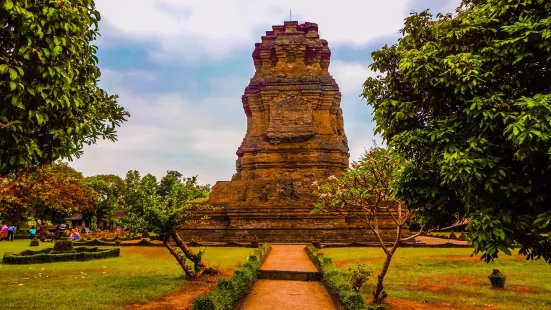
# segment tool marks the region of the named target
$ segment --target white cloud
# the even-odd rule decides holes
[[[158,48],[151,53],[156,59],[170,61],[178,59],[193,60],[203,57],[219,59],[227,56],[238,47],[253,47],[263,33],[272,25],[278,25],[288,18],[290,8],[293,12],[293,20],[314,22],[318,23],[321,36],[332,44],[362,44],[380,36],[396,34],[403,24],[403,20],[408,13],[406,9],[408,0],[374,1],[342,0],[337,3],[329,0],[281,0],[277,1],[259,0],[254,1],[234,0],[96,0],[97,8],[101,12],[103,21],[109,24],[126,37],[138,40],[154,40],[158,42]]]
[[[358,160],[365,150],[370,148],[370,147],[374,146],[374,142],[379,146],[383,145],[381,136],[374,134],[374,130],[375,124],[371,122],[351,121],[347,122],[345,118],[345,130],[348,140],[349,144],[350,162]]]
[[[163,176],[167,170],[178,170],[187,175],[199,175],[200,182],[213,184],[218,180],[229,180],[235,171],[236,151],[241,142],[246,130],[246,117],[242,111],[240,96],[216,97],[207,97],[192,101],[180,94],[175,93],[136,95],[124,89],[113,92],[119,94],[119,102],[133,115],[118,131],[118,142],[101,141],[96,145],[86,147],[83,156],[71,165],[85,175],[105,174],[112,173],[123,176],[129,170],[138,170],[142,173],[151,173],[159,177]]]
[[[363,88],[364,83],[368,77],[376,77],[378,73],[369,69],[368,64],[355,62],[346,62],[339,60],[333,60],[329,66],[329,70],[339,86],[341,92],[347,92],[360,94]]]

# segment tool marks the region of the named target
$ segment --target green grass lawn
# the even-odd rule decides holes
[[[480,261],[475,257],[469,257],[473,249],[457,248],[401,248],[396,252],[385,280],[386,290],[390,298],[410,300],[439,304],[445,302],[458,309],[466,309],[476,307],[494,307],[494,309],[551,309],[551,266],[542,261],[527,261],[521,256],[517,255],[500,257],[497,261],[489,264]],[[347,265],[359,262],[365,263],[372,268],[374,272],[364,293],[366,298],[371,297],[370,293],[374,288],[376,277],[382,265],[383,257],[383,251],[379,248],[335,248],[322,250],[326,255],[332,258],[334,262],[344,270]],[[494,268],[499,270],[507,276],[505,290],[495,290],[491,288],[488,278]]]
[[[81,262],[70,262],[22,265],[14,265],[0,264],[1,306],[5,308],[22,309],[113,309],[121,308],[126,304],[146,301],[169,293],[183,287],[186,283],[183,272],[175,260],[164,247],[121,247],[121,257]],[[208,248],[203,258],[213,266],[225,270],[231,270],[238,266],[253,250],[248,248]],[[13,242],[0,242],[0,258],[7,252],[17,252],[28,249],[36,250],[48,247],[53,247],[53,243],[44,243],[37,247],[30,248],[28,240],[17,240]]]

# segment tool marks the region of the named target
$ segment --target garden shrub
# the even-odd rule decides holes
[[[306,247],[306,251],[309,256],[320,269],[322,276],[322,280],[333,295],[337,297],[338,300],[345,310],[366,310],[370,309],[363,299],[363,297],[355,291],[348,275],[338,270],[337,266],[333,262],[331,258],[327,257],[312,245]]]
[[[31,240],[30,245],[31,246],[39,246],[40,244],[39,238],[38,240],[35,236],[35,238]]]
[[[251,288],[253,283],[256,279],[258,270],[270,251],[271,247],[265,244],[261,244],[254,251],[254,255],[248,256],[246,260],[239,268],[235,270],[229,278],[219,279],[213,291],[205,295],[198,298],[194,301],[193,310],[228,310],[233,309],[239,300],[247,295]]]
[[[315,248],[320,249],[321,249],[321,243],[318,241],[313,241],[312,244]]]
[[[50,251],[49,255],[50,254],[56,254],[71,253],[77,253],[77,251],[73,249],[74,250],[68,250],[58,251],[54,250]]]
[[[90,260],[116,257],[120,257],[120,249],[118,248],[109,249],[87,248],[79,248],[71,250],[72,252],[67,252],[61,253],[50,248],[51,249],[46,249],[37,251],[27,250],[19,253],[7,252],[4,254],[3,263],[10,264],[24,264],[47,263],[54,262],[77,261],[85,261]]]
[[[74,247],[73,246],[73,241],[71,240],[67,237],[63,237],[61,238],[55,242],[53,250],[58,252],[60,253],[64,252],[68,252],[73,251]]]
[[[194,310],[216,310],[217,308],[213,298],[212,294],[207,295],[201,296],[196,299],[195,299],[193,307]]]
[[[353,290],[357,293],[359,293],[371,276],[372,272],[365,264],[355,264],[348,267],[348,276],[352,284]]]
[[[449,239],[457,239],[457,237],[455,233],[453,232],[451,232],[449,236]]]

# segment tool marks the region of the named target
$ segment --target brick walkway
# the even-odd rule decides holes
[[[238,309],[245,310],[306,309],[329,310],[337,310],[331,298],[329,293],[319,281],[297,281],[292,278],[300,279],[308,278],[300,275],[308,275],[319,272],[307,255],[304,249],[305,245],[273,245],[272,250],[260,270],[260,278],[263,278],[262,274],[274,274],[278,277],[294,280],[278,280],[262,279],[256,281],[251,291],[242,304]]]

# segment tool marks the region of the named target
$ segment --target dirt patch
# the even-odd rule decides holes
[[[339,260],[334,262],[337,267],[340,267],[352,264],[357,264],[355,263],[361,264],[365,264],[377,262],[383,262],[385,258],[383,257],[377,257],[375,258],[365,259],[357,260],[359,259]]]
[[[455,261],[464,261],[476,263],[482,262],[479,256],[471,256],[473,257],[467,256],[444,256],[440,257],[438,256],[434,256],[436,257],[431,257],[428,259],[432,260],[436,260]]]
[[[184,287],[170,294],[157,299],[151,300],[145,303],[130,304],[125,307],[126,310],[137,309],[142,310],[161,309],[180,310],[189,309],[192,307],[194,299],[211,291],[214,287],[218,278],[223,277],[231,276],[231,271],[225,270],[218,275],[205,275],[195,279],[188,280],[184,282]]]
[[[480,306],[472,305],[468,305],[467,303],[455,302],[422,302],[411,300],[399,299],[387,298],[386,303],[391,307],[388,309],[397,310],[405,309],[428,310],[445,309],[449,310],[470,309],[496,309],[493,305]]]
[[[449,276],[437,277],[433,276],[429,279],[427,278],[423,278],[418,281],[416,285],[408,285],[403,287],[411,291],[426,291],[431,292],[435,294],[439,294],[451,296],[461,295],[462,294],[461,290],[458,290],[455,285],[456,283],[461,285],[468,286],[474,286],[478,285],[480,281],[476,278],[460,276]],[[484,295],[483,293],[474,295]]]
[[[530,285],[512,285],[508,286],[506,283],[505,288],[506,290],[509,289],[517,293],[521,293],[519,294],[526,293],[531,293],[536,294],[538,293],[538,289],[536,286]]]
[[[424,236],[420,236],[415,239],[429,245],[442,245],[448,243],[450,243],[460,245],[465,245],[469,244],[469,242],[455,239],[448,239],[436,238]]]

